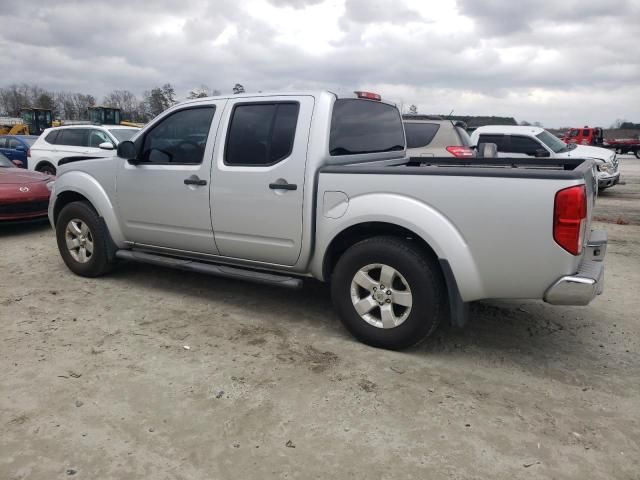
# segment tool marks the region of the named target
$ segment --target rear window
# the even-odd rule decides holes
[[[59,130],[54,130],[47,134],[47,135],[45,138],[46,142],[47,142],[50,144],[56,144],[57,137],[59,132]]]
[[[396,108],[390,105],[373,101],[354,99],[337,99],[333,108],[329,147],[329,155],[336,156],[393,151],[399,151],[404,149],[405,141],[400,114]]]
[[[417,148],[424,147],[430,144],[435,136],[440,127],[440,125],[436,123],[404,123],[407,144],[407,148]]]

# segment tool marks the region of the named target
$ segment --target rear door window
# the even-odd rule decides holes
[[[60,131],[56,140],[56,144],[61,145],[69,146],[84,147],[88,146],[88,139],[89,129],[65,129]]]
[[[500,134],[481,134],[478,141],[478,145],[482,143],[492,143],[496,144],[499,152],[505,152],[507,147],[506,148],[505,136]]]
[[[329,146],[329,155],[336,156],[394,151],[402,151],[405,147],[405,139],[402,126],[402,121],[398,109],[390,105],[374,101],[355,99],[337,99],[333,108]]]
[[[404,124],[407,146],[408,149],[425,147],[429,145],[432,141],[440,127],[440,125],[436,123],[406,123]]]
[[[225,153],[225,164],[237,166],[268,166],[273,165],[289,157],[293,147],[300,104],[293,102],[275,103],[239,104],[235,106],[230,123]]]

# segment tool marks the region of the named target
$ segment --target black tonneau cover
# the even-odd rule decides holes
[[[408,175],[436,175],[521,178],[546,179],[583,179],[586,171],[593,166],[593,160],[573,159],[555,159],[487,158],[459,159],[447,157],[408,157],[401,162],[379,162],[363,163],[352,165],[341,165],[325,166],[320,169],[320,173]]]

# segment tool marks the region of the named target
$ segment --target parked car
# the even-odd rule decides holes
[[[573,144],[567,144],[541,127],[525,126],[511,126],[498,125],[478,127],[471,135],[471,142],[473,146],[482,143],[493,143],[497,145],[498,157],[529,158],[569,159],[593,159],[597,165],[598,188],[602,190],[618,183],[620,178],[619,163],[615,152],[602,148],[590,146]]]
[[[340,97],[327,91],[310,93],[244,94],[193,100],[176,105],[152,120],[133,140],[120,143],[117,158],[69,161],[60,167],[48,214],[56,235],[59,252],[71,272],[92,278],[109,272],[117,259],[144,262],[274,285],[300,287],[305,276],[329,282],[335,307],[346,328],[366,344],[388,348],[402,348],[421,342],[444,319],[463,326],[467,302],[490,298],[535,298],[554,304],[586,305],[602,290],[606,232],[590,230],[596,184],[592,160],[559,159],[557,168],[541,168],[546,159],[474,159],[473,165],[454,165],[449,158],[429,160],[428,166],[413,166],[406,154],[402,121],[398,108],[366,91]]]
[[[107,126],[95,125],[74,125],[46,129],[30,149],[31,155],[28,162],[28,169],[53,175],[57,173],[58,162],[63,158],[72,157],[91,157],[95,158],[116,156],[116,146],[122,141],[129,139],[138,132],[139,128],[111,125]]]
[[[436,118],[432,119],[413,119],[408,114],[404,119],[407,148],[407,156],[412,157],[442,157],[471,158],[475,156],[474,150],[470,146],[470,138],[465,128],[464,123]]]
[[[11,161],[16,160],[20,162],[19,167],[27,169],[27,160],[30,153],[30,148],[38,138],[38,136],[30,135],[6,135],[4,136],[0,136],[0,152]]]
[[[18,167],[0,152],[0,221],[33,219],[40,217],[46,217],[48,209],[50,192],[53,186],[54,180],[51,176],[36,172],[31,172]]]

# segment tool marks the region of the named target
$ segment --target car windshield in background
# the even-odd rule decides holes
[[[398,109],[390,105],[374,101],[355,99],[337,99],[333,108],[330,134],[329,149],[330,155],[335,156],[394,151],[400,151],[404,149],[405,141],[401,119]]]
[[[0,154],[0,168],[8,168],[15,167],[15,165],[5,156],[1,153]]]
[[[405,123],[404,125],[408,149],[424,147],[430,144],[440,127],[440,125],[436,123]]]
[[[120,142],[132,139],[131,138],[140,130],[136,129],[126,129],[120,128],[118,129],[109,129],[109,132]]]
[[[571,149],[565,143],[555,136],[544,129],[540,134],[536,135],[536,137],[552,150],[556,153],[566,152]]]

